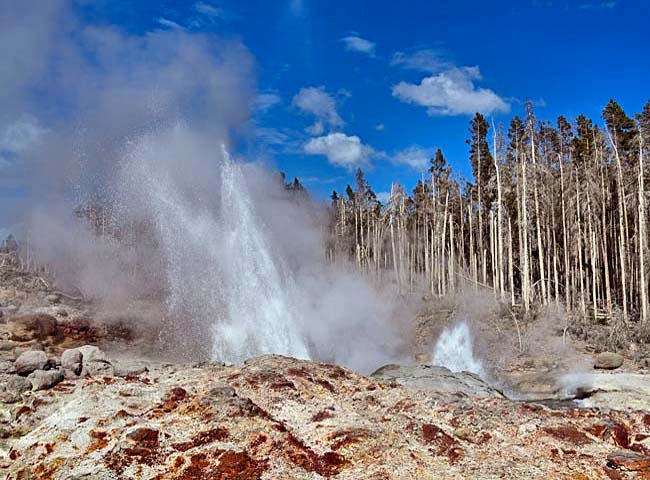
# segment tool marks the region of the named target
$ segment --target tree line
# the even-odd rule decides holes
[[[581,114],[572,123],[562,115],[553,123],[536,118],[531,101],[526,103],[525,117],[514,116],[506,129],[478,113],[471,119],[468,140],[473,177],[472,183],[455,176],[440,149],[430,161],[429,169],[410,194],[398,182],[392,185],[389,200],[382,205],[361,171],[357,170],[354,188],[348,185],[344,194],[331,193],[328,257],[332,260],[352,259],[360,269],[381,280],[390,273],[401,293],[419,289],[424,284],[432,295],[450,295],[462,287],[489,288],[499,300],[527,313],[536,305],[562,304],[570,311],[597,319],[617,314],[628,320],[648,322],[649,256],[647,203],[650,168],[645,166],[650,150],[650,100],[638,115],[630,116],[612,99],[603,109],[603,127]]]

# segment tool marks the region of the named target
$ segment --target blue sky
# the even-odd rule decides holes
[[[207,32],[242,42],[253,54],[257,91],[250,120],[239,136],[238,153],[249,158],[264,158],[291,177],[298,176],[317,197],[324,198],[334,189],[341,191],[352,181],[355,168],[361,165],[376,192],[387,192],[395,179],[411,190],[435,148],[441,148],[456,171],[469,178],[468,148],[465,143],[471,113],[479,110],[498,123],[508,123],[513,114],[522,114],[524,99],[533,99],[538,117],[553,120],[562,113],[572,120],[581,112],[600,122],[600,112],[610,97],[617,99],[629,114],[639,111],[650,96],[650,29],[650,2],[643,0],[604,0],[436,1],[286,0],[264,1],[204,0],[198,2],[174,1],[80,1],[76,8],[83,23],[113,25],[133,36],[156,30],[182,29],[189,32]]]

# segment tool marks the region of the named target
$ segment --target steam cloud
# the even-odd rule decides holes
[[[23,207],[0,219],[0,224],[21,224],[38,259],[51,267],[60,281],[77,288],[107,309],[132,310],[140,298],[154,298],[160,303],[161,317],[132,316],[142,327],[159,330],[162,339],[188,358],[215,358],[239,361],[254,354],[277,353],[314,358],[343,364],[368,372],[395,354],[399,347],[393,321],[394,303],[378,293],[350,269],[325,263],[318,207],[306,208],[291,202],[274,175],[258,164],[230,161],[226,150],[245,129],[254,89],[254,58],[241,43],[177,29],[128,34],[112,26],[87,24],[79,6],[64,0],[15,2],[0,0],[0,58],[6,67],[0,74],[0,166],[3,186],[26,192],[16,203]],[[110,222],[129,235],[97,237],[71,214],[75,205],[100,202],[112,205]]]

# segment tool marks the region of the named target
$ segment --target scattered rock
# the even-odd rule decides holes
[[[18,341],[43,340],[49,337],[57,337],[57,322],[54,316],[42,313],[36,313],[34,314],[27,314],[11,317],[8,321],[8,326],[11,339]]]
[[[15,362],[15,368],[18,375],[26,376],[35,371],[43,369],[47,365],[48,361],[47,355],[43,351],[37,350],[32,350],[21,353]]]
[[[4,377],[0,381],[0,401],[7,403],[15,403],[21,400],[22,393],[23,393],[32,389],[32,384],[26,379],[22,377],[14,375]]]
[[[623,356],[617,353],[611,352],[603,352],[596,356],[594,364],[594,368],[599,369],[613,370],[618,368],[622,365],[624,360]]]
[[[49,294],[45,296],[45,300],[49,303],[52,304],[56,304],[60,303],[61,297],[59,294]]]
[[[12,374],[16,373],[14,362],[4,360],[6,361],[0,361],[0,374],[3,373]]]
[[[82,361],[84,364],[96,361],[109,361],[106,355],[99,347],[92,345],[84,345],[76,349],[82,354]]]
[[[82,363],[83,355],[79,349],[75,348],[76,349],[68,349],[64,351],[61,357],[61,363],[62,367],[66,370],[72,371],[76,375],[80,375],[82,370]]]
[[[36,370],[27,377],[31,382],[33,390],[44,390],[52,387],[61,382],[64,378],[64,373],[62,369],[57,369],[53,370]]]

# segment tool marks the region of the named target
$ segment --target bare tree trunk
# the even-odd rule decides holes
[[[647,243],[646,231],[645,204],[644,170],[643,145],[643,137],[640,133],[639,140],[639,161],[638,184],[638,207],[639,267],[639,288],[641,299],[641,321],[645,324],[648,320],[648,300],[647,296],[648,286],[645,275],[645,251]]]

